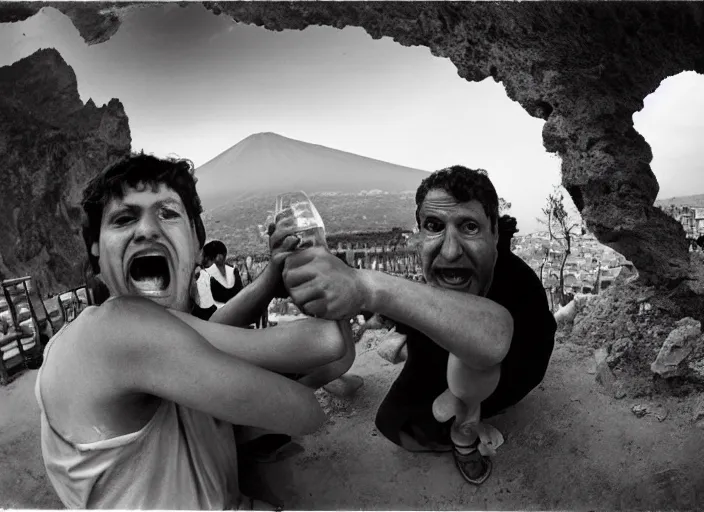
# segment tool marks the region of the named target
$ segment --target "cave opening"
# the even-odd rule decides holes
[[[702,439],[687,423],[702,427],[702,344],[697,330],[686,376],[668,381],[652,374],[651,363],[683,315],[703,320],[704,266],[691,267],[677,222],[651,206],[657,192],[650,170],[650,144],[654,155],[653,172],[660,182],[660,198],[681,193],[667,188],[657,139],[639,119],[653,107],[647,97],[644,111],[632,116],[652,86],[681,69],[701,68],[701,10],[697,4],[596,2],[580,4],[546,2],[453,4],[410,2],[388,3],[282,3],[215,4],[226,38],[233,14],[272,30],[310,28],[277,34],[283,38],[334,30],[338,41],[363,29],[328,29],[346,24],[364,27],[376,37],[393,35],[401,53],[431,47],[434,55],[453,58],[448,73],[465,93],[449,108],[438,107],[449,91],[443,87],[429,99],[411,105],[415,112],[438,110],[444,115],[418,132],[415,121],[407,123],[402,149],[410,147],[444,161],[430,168],[464,161],[464,154],[478,155],[485,131],[502,134],[490,148],[500,157],[498,161],[479,160],[473,165],[486,167],[519,220],[520,235],[526,233],[516,197],[497,180],[503,162],[514,177],[517,169],[531,171],[518,147],[505,140],[513,119],[497,116],[498,107],[488,102],[481,133],[472,138],[461,125],[433,152],[424,143],[442,128],[446,115],[472,103],[470,87],[485,86],[519,102],[534,117],[528,119],[544,137],[534,145],[542,155],[543,142],[556,153],[547,155],[555,180],[543,180],[548,188],[562,176],[563,184],[600,240],[621,248],[652,279],[644,284],[617,283],[614,275],[601,275],[602,299],[555,344],[561,354],[552,366],[536,407],[523,407],[533,415],[508,421],[516,427],[511,437],[521,456],[501,463],[514,500],[507,505],[505,493],[488,492],[499,500],[483,505],[500,508],[542,497],[544,507],[589,506],[600,499],[620,508],[691,508],[701,490],[697,457]],[[159,31],[130,32],[130,17],[150,15],[153,5],[138,14],[114,15],[124,22],[119,31],[103,31],[116,5],[100,4],[101,14],[81,13],[73,19],[92,42],[102,42],[79,54],[101,60],[100,73],[114,83],[141,68],[117,66],[118,61],[104,58],[107,47],[123,44],[150,62],[137,85],[148,92],[148,101],[159,115],[142,115],[129,103],[140,91],[123,93],[100,85],[100,76],[84,74],[88,61],[60,50],[76,72],[81,101],[91,97],[101,106],[114,96],[121,99],[135,127],[135,148],[192,157],[198,151],[223,151],[239,139],[226,128],[247,113],[263,122],[268,107],[297,127],[305,115],[324,113],[329,104],[251,100],[258,89],[284,84],[282,69],[272,64],[279,47],[269,46],[270,57],[250,63],[265,73],[243,93],[224,65],[212,80],[191,86],[183,78],[181,61],[154,45]],[[216,46],[191,44],[200,37],[207,42],[215,33],[197,30],[200,18],[195,16],[182,26],[174,48],[191,56],[203,70]],[[395,126],[384,121],[385,100],[364,109],[350,101],[349,115],[372,112],[356,124],[338,114],[332,121],[363,130],[379,129],[375,138],[385,141]],[[349,482],[321,479],[319,475],[330,475],[328,459],[320,457],[324,469],[312,473],[322,491],[310,494],[314,507],[336,508],[340,502],[319,502],[330,489],[350,489]],[[310,102],[335,89],[312,64],[308,76]],[[39,500],[46,495],[35,490],[36,479],[30,479],[31,488],[12,481],[7,487],[15,495]],[[416,508],[428,505],[428,489],[421,485],[417,497],[403,489],[403,507]],[[365,493],[354,491],[345,505],[367,498],[367,506],[378,506],[384,485]],[[432,496],[459,499],[451,478],[437,478],[443,487]],[[541,472],[527,481],[536,446],[545,448]],[[378,143],[374,150],[351,148],[361,154],[394,161],[383,152],[391,148]],[[70,30],[63,37],[83,44],[68,18],[49,8]],[[422,74],[415,67],[396,91],[406,93]],[[371,454],[364,467],[378,467],[378,451],[361,448],[349,453]],[[59,263],[74,261],[63,256],[45,265],[57,275],[68,272]],[[165,142],[159,147],[142,142],[150,132],[161,132]],[[202,96],[208,103],[201,109],[187,106],[184,96]],[[221,118],[220,130],[208,130],[203,119]],[[428,466],[416,465],[419,483],[427,480]],[[227,109],[229,95],[250,100]],[[669,432],[679,444],[653,442]],[[338,452],[347,432],[327,445]],[[164,68],[171,73],[173,84],[158,78]],[[342,69],[350,66],[340,51],[336,61]],[[27,32],[26,39],[46,41],[38,32]],[[343,148],[332,139],[310,141]],[[488,77],[503,81],[505,94],[497,83],[481,81]],[[178,7],[190,14],[201,6]],[[367,484],[385,483],[372,475]],[[328,128],[323,135],[330,138],[338,132]],[[73,9],[68,3],[59,6],[64,12]],[[665,292],[650,285],[665,283]],[[633,120],[644,140],[631,128]],[[16,11],[33,8],[19,3]],[[621,400],[612,403],[601,394]],[[0,194],[0,205],[10,204]],[[377,44],[372,53],[384,53]],[[399,503],[399,494],[387,503]],[[623,432],[632,434],[625,444]]]
[[[660,187],[656,200],[658,206],[680,223],[691,250],[700,250],[701,246],[697,242],[704,234],[704,192],[704,174],[701,163],[704,159],[704,149],[700,144],[704,131],[704,124],[701,120],[704,116],[704,76],[690,70],[665,78],[656,90],[644,99],[644,108],[633,115],[634,126],[650,145],[653,156],[651,167]]]
[[[643,138],[632,128],[632,113],[642,107],[642,99],[664,78],[685,69],[697,69],[698,30],[688,9],[652,4],[593,4],[576,7],[564,5],[515,5],[516,18],[506,17],[502,7],[491,4],[468,4],[461,8],[443,4],[378,4],[321,5],[278,4],[272,6],[238,3],[205,3],[205,7],[222,20],[224,30],[234,32],[232,20],[284,34],[309,29],[361,27],[375,39],[391,38],[403,47],[429,48],[432,55],[449,58],[460,77],[480,83],[489,76],[502,82],[507,96],[521,105],[530,115],[544,120],[543,143],[562,163],[562,183],[581,206],[585,225],[597,238],[631,259],[647,283],[658,285],[685,281],[691,289],[704,292],[704,272],[698,272],[690,260],[677,222],[652,205],[659,186],[650,169],[650,152]],[[125,4],[98,10],[88,4],[72,6],[55,4],[71,21],[85,41],[97,48],[113,44],[134,12],[152,10],[155,5]],[[4,21],[30,20],[43,7],[27,4],[0,12]],[[624,37],[638,36],[640,42],[615,52],[603,36],[612,29]],[[184,24],[178,47],[186,53],[195,47],[190,42],[198,23],[195,18]],[[195,89],[178,82],[181,90],[220,100],[228,95],[215,95],[217,79]],[[174,121],[184,107],[176,99],[162,117]],[[154,85],[157,67],[148,69],[139,85]],[[175,11],[203,8],[198,4],[179,3],[167,6]],[[203,147],[216,138],[202,136],[186,142],[197,142]],[[622,74],[633,93],[623,96]],[[566,24],[564,16],[552,16],[569,11],[576,15]],[[155,33],[148,31],[141,39],[153,42]],[[642,62],[638,71],[628,68],[629,62]],[[175,59],[161,59],[158,66],[169,66]],[[536,18],[541,20],[539,33],[534,30]],[[658,39],[661,30],[668,34],[669,39]],[[109,61],[101,69],[115,70]],[[271,62],[258,60],[259,66],[266,67]],[[147,45],[145,54],[152,52],[154,45]],[[221,118],[234,114],[223,110]],[[195,57],[208,56],[195,50]],[[217,34],[207,33],[205,41]],[[671,32],[673,25],[683,30]],[[164,95],[160,89],[154,100]],[[208,60],[195,58],[199,64]]]
[[[104,105],[116,97],[123,105],[129,121],[133,150],[192,159],[197,168],[252,134],[272,132],[294,139],[428,172],[454,164],[487,170],[500,196],[511,204],[510,213],[518,219],[519,236],[544,229],[537,221],[552,186],[560,182],[560,158],[544,149],[542,137],[545,120],[531,116],[507,95],[503,84],[490,77],[474,82],[463,79],[450,59],[435,56],[424,46],[402,46],[388,37],[374,39],[361,28],[319,26],[276,32],[216,15],[198,3],[185,6],[153,5],[133,10],[123,16],[121,28],[107,41],[91,46],[86,44],[67,16],[50,6],[23,22],[1,28],[23,34],[0,64],[8,64],[45,47],[54,47],[74,70],[81,101]],[[217,207],[206,213],[207,228],[214,238],[227,238],[234,211]],[[413,207],[411,195],[407,203],[407,229],[413,225]],[[547,118],[553,108],[546,102],[537,102],[537,107]],[[257,234],[253,226],[246,236],[253,239]],[[574,208],[567,194],[568,207]]]

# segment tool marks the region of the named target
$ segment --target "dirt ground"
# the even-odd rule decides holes
[[[318,434],[300,440],[306,451],[287,460],[259,466],[288,509],[430,509],[434,510],[457,509],[690,509],[704,505],[704,475],[701,458],[704,451],[704,432],[692,425],[692,408],[697,396],[661,398],[656,399],[669,413],[662,422],[653,413],[638,418],[631,410],[633,405],[652,403],[630,398],[616,400],[603,394],[594,379],[592,350],[566,342],[557,345],[545,382],[512,410],[491,420],[507,439],[494,460],[494,474],[479,489],[464,483],[454,467],[450,454],[412,454],[399,449],[376,432],[373,421],[376,408],[402,365],[387,364],[364,339],[358,345],[358,356],[352,371],[365,378],[365,384],[354,398],[346,402],[336,399],[327,405],[333,410],[329,421]],[[62,508],[46,478],[40,455],[38,410],[33,394],[36,371],[25,373],[0,392],[0,508]]]

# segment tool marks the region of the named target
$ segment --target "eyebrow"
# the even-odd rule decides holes
[[[118,214],[129,212],[133,212],[139,209],[136,205],[125,204],[123,203],[108,212],[108,217],[112,217]]]
[[[445,221],[448,219],[448,215],[442,215],[441,213],[432,211],[429,212],[422,210],[418,213],[421,217],[426,219],[431,218],[440,220]],[[453,220],[466,221],[470,220],[475,222],[479,222],[479,214],[462,214],[461,216],[455,217],[451,215],[449,218]]]
[[[167,198],[169,199],[164,199],[157,202],[156,205],[157,207],[168,206],[177,207],[185,210],[185,206],[182,203],[182,202],[174,198]]]
[[[108,213],[108,218],[113,219],[117,215],[125,213],[133,213],[142,209],[142,206],[134,204],[122,203],[111,212]],[[185,211],[185,208],[180,201],[173,198],[168,198],[156,202],[153,206],[158,208],[166,206],[178,208]]]

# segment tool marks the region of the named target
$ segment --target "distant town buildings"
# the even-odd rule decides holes
[[[564,279],[565,293],[597,293],[609,287],[622,271],[630,272],[634,271],[633,264],[622,255],[609,247],[599,243],[594,234],[574,235],[571,246],[571,253],[567,258],[564,269]],[[516,236],[513,252],[524,260],[541,279],[546,290],[556,291],[559,284],[560,268],[565,250],[559,242],[550,239],[548,232],[537,232],[523,236]]]
[[[704,235],[704,207],[685,206],[673,205],[666,205],[659,208],[682,224],[687,238],[691,240],[695,240]]]

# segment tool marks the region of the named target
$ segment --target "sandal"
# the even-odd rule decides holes
[[[481,454],[478,448],[479,444],[479,439],[472,446],[472,451],[467,454],[460,453],[456,445],[453,451],[453,457],[457,468],[464,479],[469,483],[475,485],[480,485],[490,476],[493,465],[491,459]]]

